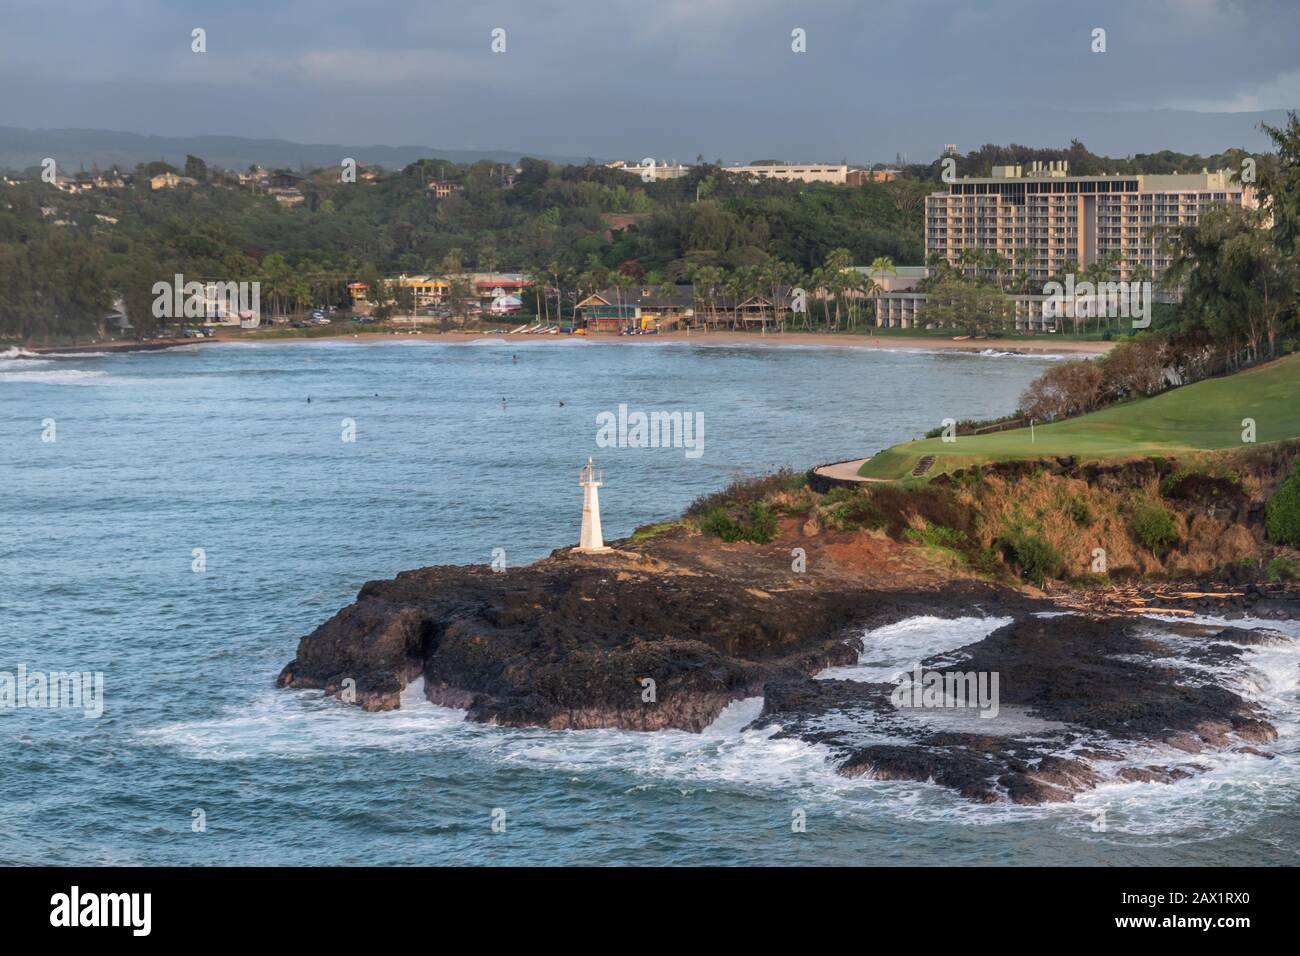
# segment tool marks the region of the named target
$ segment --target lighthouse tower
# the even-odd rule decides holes
[[[602,485],[601,476],[594,469],[591,457],[580,472],[580,484],[583,488],[584,494],[580,546],[578,550],[586,552],[597,552],[611,550],[604,546],[600,519],[598,489]]]

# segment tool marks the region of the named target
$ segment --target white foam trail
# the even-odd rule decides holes
[[[867,631],[863,634],[863,649],[856,664],[828,668],[816,675],[819,680],[839,679],[866,682],[893,682],[900,673],[909,672],[922,660],[981,640],[999,628],[1013,622],[1011,617],[965,617],[950,619],[927,616],[919,616]]]

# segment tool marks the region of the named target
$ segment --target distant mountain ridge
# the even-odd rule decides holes
[[[421,158],[442,158],[459,164],[483,160],[512,164],[524,155],[560,163],[584,163],[588,157],[551,155],[513,150],[473,150],[412,146],[302,144],[286,140],[217,135],[185,137],[146,135],[128,132],[86,129],[59,129],[39,130],[0,125],[0,168],[15,171],[39,165],[45,157],[53,157],[63,172],[96,165],[103,169],[116,164],[124,168],[159,159],[181,166],[189,153],[221,167],[243,170],[253,163],[272,168],[324,167],[338,164],[348,156],[358,161],[397,169]]]
[[[1097,155],[1119,158],[1164,150],[1209,156],[1235,146],[1252,152],[1272,149],[1259,124],[1285,125],[1286,111],[1272,110],[1233,113],[1156,109],[1102,112],[1049,110],[1030,113],[989,115],[988,111],[938,110],[916,113],[864,114],[872,143],[845,144],[845,149],[817,149],[814,156],[776,143],[777,150],[797,161],[844,161],[840,153],[847,153],[850,164],[867,165],[900,157],[906,162],[927,163],[940,155],[944,142],[955,143],[962,154],[985,144],[1020,144],[1041,148],[1065,148],[1076,138]],[[316,168],[338,165],[344,157],[396,169],[422,158],[439,158],[458,163],[486,160],[507,163],[526,155],[562,164],[644,156],[643,148],[624,149],[620,155],[597,156],[502,149],[472,150],[413,145],[302,144],[288,140],[219,135],[159,136],[119,131],[73,128],[43,130],[0,125],[0,170],[18,171],[40,165],[43,158],[53,156],[63,171],[118,165],[125,167],[160,159],[180,166],[188,153],[229,169],[243,170],[253,163],[273,168]],[[742,163],[775,150],[770,143],[718,149],[706,143],[703,150],[709,157],[723,156],[725,163]],[[658,151],[665,156],[692,155],[700,151],[694,142],[679,142],[668,132]],[[813,136],[815,131],[793,128],[784,134]],[[607,154],[615,150],[607,144],[596,149]]]

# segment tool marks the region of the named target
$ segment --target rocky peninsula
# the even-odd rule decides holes
[[[762,696],[762,713],[752,726],[824,746],[841,774],[935,782],[975,801],[1063,801],[1108,779],[1170,781],[1198,772],[1196,753],[1232,750],[1265,760],[1276,729],[1233,680],[1249,647],[1294,641],[1270,629],[1209,626],[1168,619],[1195,613],[1295,619],[1300,609],[1295,593],[1282,585],[1195,581],[1104,587],[1052,582],[1038,588],[1020,578],[1014,550],[983,545],[979,535],[1008,494],[1033,502],[1059,481],[1100,508],[1119,508],[1110,499],[1163,493],[1185,527],[1183,554],[1140,555],[1143,571],[1206,561],[1197,549],[1215,538],[1241,550],[1260,538],[1258,497],[1268,494],[1295,454],[1276,452],[1237,464],[1250,479],[1224,482],[1174,461],[1141,460],[1117,466],[1016,462],[980,475],[977,488],[959,474],[921,489],[816,487],[806,476],[785,474],[738,485],[698,505],[680,521],[646,528],[601,554],[562,549],[529,566],[497,572],[486,566],[433,566],[364,585],[355,601],[304,638],[277,681],[281,687],[317,689],[369,710],[397,709],[403,689],[419,679],[430,702],[464,710],[469,721],[553,729],[703,730],[731,701]],[[874,629],[919,616],[991,620],[987,635],[916,662],[937,674],[992,673],[1000,675],[1000,714],[990,721],[968,713],[900,708],[890,699],[896,683],[817,678],[827,668],[856,664]],[[1108,512],[1093,533],[1114,539]],[[744,540],[766,514],[771,526]]]

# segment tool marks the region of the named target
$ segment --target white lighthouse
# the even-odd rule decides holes
[[[580,545],[578,550],[586,552],[597,552],[611,550],[604,546],[600,518],[598,490],[602,483],[603,474],[598,474],[594,469],[591,457],[580,472],[580,483],[584,492]]]

